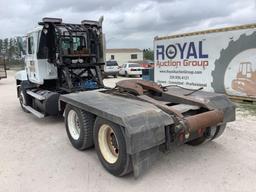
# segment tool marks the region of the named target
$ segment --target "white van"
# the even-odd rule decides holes
[[[117,62],[113,60],[109,60],[111,61],[106,61],[106,63],[104,67],[104,76],[106,77],[110,75],[115,77],[113,78],[117,78],[117,76],[119,72],[119,67]]]

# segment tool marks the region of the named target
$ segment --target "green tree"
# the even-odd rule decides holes
[[[21,51],[23,51],[19,45],[19,41],[18,43],[19,37],[14,37],[10,38],[0,39],[0,57],[1,55],[5,57],[6,63],[9,66],[14,65],[12,64],[19,65],[24,65],[24,59],[22,59],[21,55]]]
[[[154,51],[149,48],[148,49],[144,49],[143,51],[143,55],[145,60],[149,60],[154,61]]]
[[[5,38],[3,41],[3,54],[6,54],[8,52],[9,46],[9,42],[8,38]]]

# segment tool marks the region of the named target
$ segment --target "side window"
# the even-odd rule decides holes
[[[131,54],[131,59],[137,59],[137,54]]]
[[[127,64],[125,64],[124,63],[123,68],[126,68]]]
[[[73,37],[73,48],[74,50],[78,50],[79,47],[81,47],[81,38],[79,37]]]
[[[28,51],[27,49],[28,53],[29,54],[33,54],[34,52],[34,46],[33,37],[31,36],[29,37],[28,38]]]
[[[115,58],[115,56],[113,55],[111,55],[111,60],[114,60]]]

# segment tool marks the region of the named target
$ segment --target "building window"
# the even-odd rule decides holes
[[[113,55],[111,55],[111,60],[114,60],[115,58],[115,56]]]
[[[131,54],[131,59],[137,59],[137,54]]]

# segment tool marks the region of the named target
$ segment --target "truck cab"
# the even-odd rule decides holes
[[[37,27],[32,31],[27,34],[26,41],[26,53],[25,58],[26,68],[26,73],[29,81],[36,84],[43,85],[45,80],[53,80],[58,78],[57,71],[57,67],[54,65],[48,62],[46,58],[39,59],[37,55],[38,55],[39,48],[39,44],[42,31],[42,27]]]
[[[26,111],[31,112],[42,118],[47,115],[58,115],[58,98],[60,94],[65,94],[74,92],[101,88],[104,87],[101,74],[104,69],[105,60],[104,53],[104,36],[102,32],[102,25],[103,17],[98,21],[93,21],[87,20],[81,21],[81,24],[75,24],[63,23],[61,18],[45,18],[37,24],[40,25],[27,33],[25,41],[26,42],[25,53],[25,61],[26,65],[24,70],[20,71],[16,74],[17,94],[20,100],[22,108]]]

